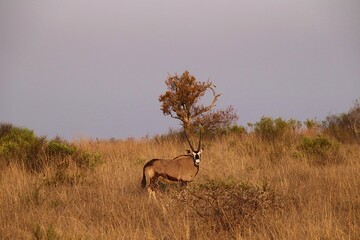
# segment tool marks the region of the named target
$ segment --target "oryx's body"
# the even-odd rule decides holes
[[[151,160],[145,164],[143,168],[143,172],[142,187],[145,188],[148,182],[147,190],[148,189],[150,195],[154,193],[159,177],[161,177],[167,180],[178,182],[180,182],[185,185],[189,182],[191,182],[197,174],[199,170],[199,166],[201,161],[201,155],[202,151],[201,146],[201,134],[200,137],[198,150],[194,150],[189,140],[185,134],[191,148],[187,155],[183,155],[176,157],[173,159],[155,159]]]
[[[162,177],[168,180],[172,181],[187,182],[191,182],[197,174],[199,170],[199,166],[195,165],[194,158],[190,155],[185,155],[179,156],[173,159],[154,159],[146,163],[143,170],[143,179],[142,183],[144,188],[144,184],[149,181],[149,182],[157,180],[158,177]]]

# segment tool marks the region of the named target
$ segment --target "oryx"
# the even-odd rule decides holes
[[[186,185],[187,183],[192,181],[197,174],[199,170],[199,166],[201,161],[201,156],[203,149],[201,146],[201,130],[197,150],[194,149],[185,131],[184,132],[187,140],[192,151],[187,150],[188,154],[178,156],[172,159],[153,159],[149,161],[144,165],[143,170],[142,187],[145,188],[146,186],[150,196],[153,195],[155,198],[155,190],[159,177],[163,178],[170,181],[179,182],[183,185]]]

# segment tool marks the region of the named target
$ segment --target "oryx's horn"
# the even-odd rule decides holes
[[[200,131],[200,134],[198,146],[198,150],[196,151],[200,151],[201,150],[201,146],[202,134],[201,127],[199,131]]]
[[[186,133],[186,129],[184,129],[185,136],[187,140],[192,151],[192,152],[196,152],[195,151]]]

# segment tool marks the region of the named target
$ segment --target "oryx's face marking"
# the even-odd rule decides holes
[[[201,161],[201,158],[202,150],[198,151],[189,151],[188,149],[188,152],[192,157],[194,161],[194,164],[197,166],[199,166]]]

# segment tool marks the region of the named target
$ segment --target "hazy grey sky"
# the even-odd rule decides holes
[[[178,128],[179,122],[161,114],[158,96],[166,91],[165,82],[168,74],[181,73],[187,70],[199,80],[209,80],[217,85],[217,91],[222,94],[217,103],[217,109],[233,105],[240,117],[239,124],[258,121],[262,115],[303,120],[310,118],[324,119],[329,113],[339,113],[347,111],[355,99],[360,97],[360,0],[226,0],[222,1],[200,0],[0,0],[0,122],[8,122],[33,129],[37,134],[52,137],[57,134],[70,139],[82,137],[116,138],[137,137],[165,132],[170,128]]]

